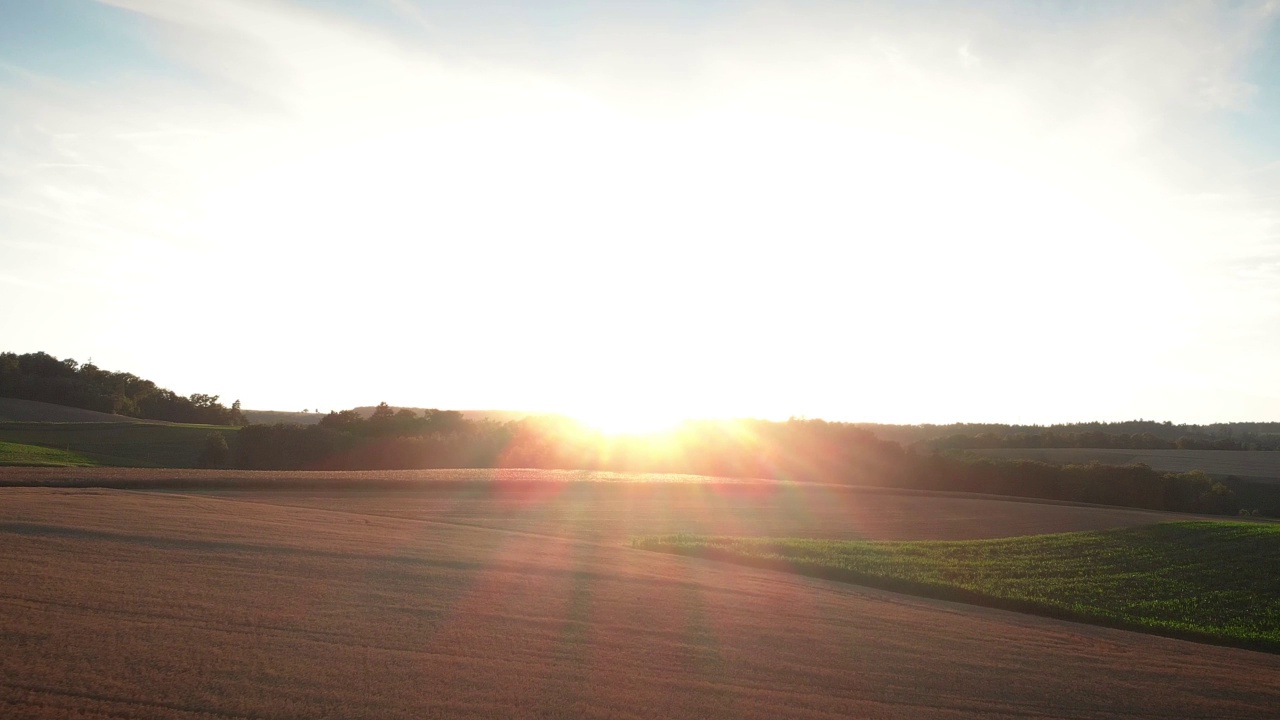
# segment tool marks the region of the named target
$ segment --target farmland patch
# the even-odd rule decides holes
[[[774,568],[931,596],[1280,652],[1280,582],[1273,570],[1280,562],[1280,524],[1201,521],[1163,524],[1091,533],[1074,533],[960,542],[878,542],[818,540],[797,538],[745,538],[680,535],[634,539],[634,547]]]
[[[763,570],[632,549],[613,539],[622,508],[652,519],[670,507],[660,495],[635,495],[611,512],[592,515],[605,494],[484,496],[457,484],[473,516],[510,517],[509,528],[448,517],[446,494],[406,518],[335,508],[290,507],[223,497],[94,489],[0,488],[0,705],[5,718],[341,717],[346,718],[496,717],[703,718],[827,717],[1008,718],[1128,716],[1246,718],[1264,717],[1280,704],[1280,657],[946,603]],[[685,498],[709,527],[736,527],[767,518],[767,513]],[[411,505],[412,493],[398,493],[380,506]],[[537,507],[550,501],[561,508],[544,516]]]

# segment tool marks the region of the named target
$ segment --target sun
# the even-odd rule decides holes
[[[688,419],[677,414],[632,407],[614,408],[575,412],[570,415],[585,425],[606,435],[646,435],[663,433],[675,430]]]

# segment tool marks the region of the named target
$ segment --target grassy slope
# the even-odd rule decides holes
[[[0,422],[95,422],[124,423],[139,422],[139,419],[48,403],[21,399],[0,397]]]
[[[25,445],[35,445],[93,457],[101,464],[141,467],[197,467],[208,434],[212,431],[222,432],[234,449],[236,428],[201,425],[133,423],[0,423],[0,441]]]
[[[951,542],[880,542],[690,536],[647,537],[632,541],[636,547],[791,570],[802,574],[863,583],[897,590],[1188,638],[1280,652],[1280,578],[1274,571],[1280,564],[1280,525],[1227,522],[1180,522],[1107,531]]]
[[[112,464],[78,452],[38,446],[4,442],[0,442],[0,466],[26,466],[91,467]]]

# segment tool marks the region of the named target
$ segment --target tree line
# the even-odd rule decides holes
[[[947,425],[898,425],[858,424],[880,436],[908,445],[944,449],[1067,447],[1072,448],[1265,450],[1280,450],[1280,422],[1239,422],[1203,424],[1178,424],[1141,419],[1121,422],[1093,422],[1057,424],[1045,426],[1029,425],[958,423]]]
[[[171,422],[222,425],[244,425],[238,400],[229,408],[219,402],[219,396],[198,393],[185,397],[130,373],[106,371],[89,362],[82,364],[71,358],[60,359],[43,352],[20,354],[4,351],[0,356],[0,397],[37,401],[136,418]]]
[[[1280,515],[1280,486],[1219,482],[1201,473],[1159,473],[1146,466],[1060,466],[1037,462],[974,458],[944,448],[983,447],[1038,447],[998,443],[1040,443],[1039,447],[1160,447],[1177,426],[1139,421],[1125,432],[1109,433],[1098,423],[997,434],[996,429],[1016,426],[987,426],[975,435],[952,433],[934,447],[886,438],[864,425],[801,419],[778,422],[753,420],[688,422],[675,432],[649,436],[608,436],[565,417],[545,416],[505,422],[468,420],[457,411],[395,409],[382,402],[367,419],[355,409],[329,413],[314,425],[244,425],[229,448],[221,432],[211,439],[200,461],[208,466],[250,469],[304,469],[533,468],[678,473],[999,494],[1179,511],[1228,513],[1253,509]],[[237,401],[229,409],[209,394],[184,397],[131,374],[105,371],[92,364],[40,354],[0,353],[0,395],[154,420],[225,425],[245,424]],[[1269,424],[1232,424],[1214,432],[1240,434],[1226,439],[1244,444],[1270,430]],[[1194,448],[1202,439],[1184,433],[1171,442]],[[875,426],[890,430],[923,426]]]
[[[1094,430],[1082,432],[1057,432],[1050,430],[1043,430],[1037,433],[1023,432],[999,434],[987,432],[974,435],[956,434],[932,441],[929,445],[934,448],[956,450],[1012,448],[1145,449],[1180,450],[1280,450],[1280,435],[1261,436],[1245,432],[1238,437],[1199,437],[1184,435],[1174,440],[1167,440],[1148,432],[1131,434],[1127,433],[1112,434]]]
[[[274,469],[375,470],[435,468],[531,468],[676,473],[995,494],[1174,511],[1229,514],[1261,508],[1271,514],[1280,513],[1280,487],[1249,486],[1247,508],[1235,488],[1200,472],[1160,473],[1147,466],[1057,465],[1031,461],[976,458],[965,454],[903,447],[855,425],[818,420],[689,422],[675,432],[650,436],[609,436],[591,430],[568,418],[547,416],[508,422],[472,421],[450,411],[428,410],[420,414],[383,405],[367,420],[354,411],[328,414],[318,425],[250,425],[240,430],[235,461],[241,468]]]

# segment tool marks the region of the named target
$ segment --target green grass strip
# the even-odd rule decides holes
[[[633,538],[633,547],[784,570],[898,591],[1221,644],[1280,653],[1280,525],[1237,522],[1178,522],[1100,532],[1069,533],[989,540],[886,542],[679,535]]]
[[[0,442],[0,466],[56,466],[61,467],[74,466],[92,467],[104,464],[91,456],[75,451],[24,444],[4,442]]]
[[[175,468],[198,467],[209,432],[222,432],[234,449],[237,428],[201,425],[134,423],[22,423],[0,422],[0,442],[39,446],[76,453],[98,465],[141,467],[170,467]],[[37,464],[30,462],[10,462],[24,465]]]

